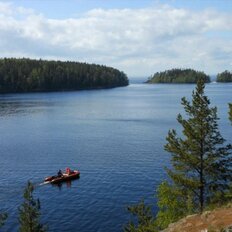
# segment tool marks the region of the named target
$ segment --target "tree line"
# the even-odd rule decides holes
[[[128,207],[129,211],[137,220],[131,220],[124,228],[124,232],[156,232],[164,229],[170,224],[190,214],[201,213],[205,210],[224,205],[232,200],[232,144],[225,144],[225,140],[221,135],[218,126],[217,107],[210,107],[210,101],[204,93],[205,86],[203,81],[199,79],[195,90],[192,94],[192,102],[183,97],[181,102],[185,111],[185,118],[180,113],[177,117],[177,121],[182,127],[182,135],[178,135],[175,129],[170,130],[166,138],[167,143],[163,148],[171,154],[171,168],[166,168],[168,179],[159,185],[157,191],[157,205],[159,209],[157,214],[153,216],[151,206],[146,205],[143,200],[139,204]],[[232,125],[232,104],[229,104],[229,119]]]
[[[172,69],[161,72],[157,72],[146,81],[146,83],[193,83],[197,83],[198,80],[202,79],[205,83],[209,83],[211,81],[209,75],[206,75],[204,72],[196,71],[192,69]],[[217,74],[216,82],[232,82],[232,72],[230,72],[226,70],[226,71]]]
[[[225,71],[221,73],[217,74],[217,82],[232,82],[232,72],[230,72],[226,70],[227,71]]]
[[[168,70],[161,72],[156,72],[152,77],[148,79],[147,83],[195,83],[199,80],[201,79],[205,82],[207,83],[210,82],[210,77],[203,72],[192,70],[194,69],[170,69],[172,70]]]
[[[79,90],[84,89],[109,88],[128,85],[128,77],[122,72],[113,68],[95,64],[91,64],[67,61],[66,62],[58,61],[35,60],[23,58],[22,59],[10,58],[0,59],[0,93],[5,93],[12,92],[10,93],[27,92],[52,91]]]

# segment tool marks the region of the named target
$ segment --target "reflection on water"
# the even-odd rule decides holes
[[[72,186],[72,182],[73,182],[77,181],[80,177],[77,178],[73,180],[69,180],[64,182],[61,182],[56,184],[52,184],[52,186],[59,189],[59,190],[63,190],[61,189],[65,187],[67,188],[71,188]]]
[[[34,101],[30,101],[22,99],[5,100],[4,98],[0,98],[0,117],[4,117],[14,115],[23,115],[30,114],[39,113],[46,109],[46,107],[50,107],[54,106],[54,103],[45,101],[40,101],[38,100]]]

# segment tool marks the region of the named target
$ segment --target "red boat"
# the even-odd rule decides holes
[[[50,182],[52,184],[56,184],[67,181],[79,178],[80,175],[80,171],[76,170],[74,170],[69,173],[70,174],[64,173],[60,176],[52,176],[46,177],[44,181],[46,182]]]

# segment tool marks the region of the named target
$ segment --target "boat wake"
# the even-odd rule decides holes
[[[50,183],[49,181],[44,181],[46,182],[39,183],[38,186],[42,186]]]

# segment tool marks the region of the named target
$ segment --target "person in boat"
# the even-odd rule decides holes
[[[70,175],[72,172],[70,168],[68,166],[66,169],[66,174]]]
[[[57,174],[58,177],[62,177],[63,175],[62,170],[61,172],[60,168]]]

